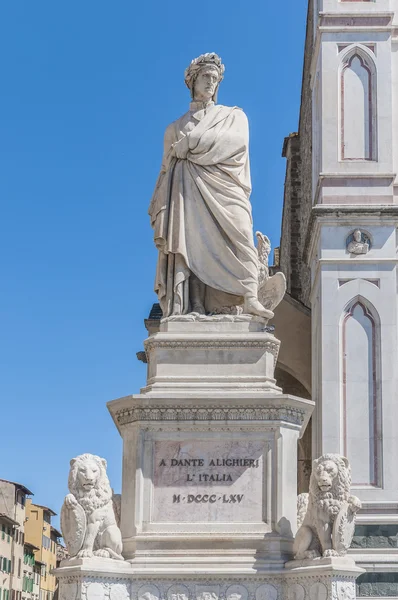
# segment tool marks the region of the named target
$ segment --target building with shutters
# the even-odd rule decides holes
[[[33,545],[36,549],[34,551],[35,560],[41,563],[40,600],[53,600],[54,595],[56,588],[56,577],[50,571],[56,567],[57,555],[57,543],[62,534],[51,524],[51,518],[57,514],[48,507],[32,503],[32,499],[28,499],[26,505],[27,521],[25,527],[26,541]]]
[[[30,490],[21,484],[14,482],[0,479],[0,576],[1,600],[22,600],[23,585],[24,583],[23,577],[24,545],[25,541],[24,528],[26,517],[26,504],[27,496],[33,494]]]

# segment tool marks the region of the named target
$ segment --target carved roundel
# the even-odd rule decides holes
[[[190,596],[188,588],[185,585],[181,584],[177,584],[170,587],[167,592],[167,599],[170,600],[189,600]]]
[[[158,589],[155,585],[149,584],[151,585],[144,585],[140,587],[137,593],[138,600],[159,600],[160,596],[160,593]]]
[[[278,594],[277,590],[273,585],[269,584],[264,584],[260,586],[257,589],[255,594],[256,600],[277,600]]]
[[[290,585],[288,589],[288,600],[304,600],[305,598],[305,590],[304,588],[301,584],[295,583],[291,585]]]
[[[240,585],[231,585],[226,591],[226,600],[247,600],[248,598],[248,592],[246,588],[244,586]]]
[[[93,582],[88,584],[86,590],[86,594],[87,600],[104,600],[105,592],[105,590],[103,584],[98,582]]]
[[[327,600],[328,592],[326,587],[325,584],[321,583],[322,582],[318,582],[313,584],[312,584],[309,590],[309,594],[310,600]]]
[[[371,242],[370,235],[366,232],[360,229],[356,229],[352,231],[346,239],[346,247],[348,252],[355,255],[366,254],[371,248]]]

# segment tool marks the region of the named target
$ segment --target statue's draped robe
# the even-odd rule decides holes
[[[187,313],[191,310],[189,298],[189,279],[192,272],[206,285],[205,307],[208,312],[224,306],[231,306],[242,303],[244,294],[257,295],[258,269],[258,258],[253,239],[251,208],[249,200],[251,189],[248,150],[248,125],[246,116],[240,108],[215,105],[201,109],[195,101],[191,106],[191,110],[169,126],[165,134],[163,163],[149,210],[155,241],[159,254],[156,274],[155,287],[164,316]]]

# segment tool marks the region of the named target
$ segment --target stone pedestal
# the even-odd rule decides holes
[[[189,315],[178,320],[171,319],[160,325],[160,331],[150,336],[144,343],[148,363],[147,384],[142,393],[160,394],[171,391],[188,394],[192,391],[208,392],[212,390],[223,394],[229,390],[262,390],[266,392],[281,392],[274,379],[274,371],[280,343],[267,329],[263,318],[246,316],[236,317],[228,316],[202,317],[203,320],[188,321]],[[109,406],[112,413],[112,403]]]
[[[329,600],[355,600],[356,596],[356,591],[355,582],[357,577],[365,571],[356,566],[354,561],[347,557],[336,557],[334,558],[324,558],[313,560],[291,561],[286,564],[285,585],[285,590],[284,597],[288,600]]]
[[[285,569],[285,563],[291,560],[297,517],[297,440],[304,431],[313,408],[313,402],[282,393],[273,378],[279,343],[260,318],[215,317],[202,320],[170,320],[144,342],[148,364],[147,386],[140,393],[109,402],[108,407],[123,440],[123,476],[121,510],[124,562],[107,559],[89,558],[64,561],[56,573],[60,580],[61,600],[255,600],[300,599],[301,587],[310,590],[319,579],[328,591],[341,574],[329,563],[313,574],[301,563]],[[349,582],[354,582],[355,567]]]
[[[55,571],[60,580],[60,600],[355,600],[355,580],[364,571],[356,566],[353,560],[345,558],[333,558],[287,563],[285,568],[266,574],[258,573],[254,570],[244,576],[233,569],[220,565],[218,572],[200,573],[188,575],[180,571],[173,573],[158,569],[153,572],[146,572],[132,567],[131,563],[125,563],[104,559],[87,559],[63,561],[60,568]]]
[[[313,407],[313,402],[284,394],[276,385],[273,373],[280,342],[264,328],[264,320],[247,317],[241,321],[221,321],[219,317],[203,321],[168,321],[145,342],[148,364],[148,384],[141,393],[113,401],[107,405],[124,441],[122,509],[123,554],[136,571],[171,570],[176,573],[218,573],[222,568],[243,573],[268,571],[283,568],[284,563],[292,557],[292,542],[296,528],[297,440],[305,428]]]

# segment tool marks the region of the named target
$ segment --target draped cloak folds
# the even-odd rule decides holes
[[[149,210],[156,246],[159,252],[155,283],[155,288],[164,316],[183,314],[190,312],[189,281],[191,272],[206,285],[205,307],[208,312],[224,306],[231,306],[243,303],[243,296],[247,294],[257,296],[258,273],[258,256],[254,245],[250,199],[251,188],[248,149],[248,124],[246,116],[240,108],[214,105],[205,111],[189,112],[166,128],[162,166]]]

